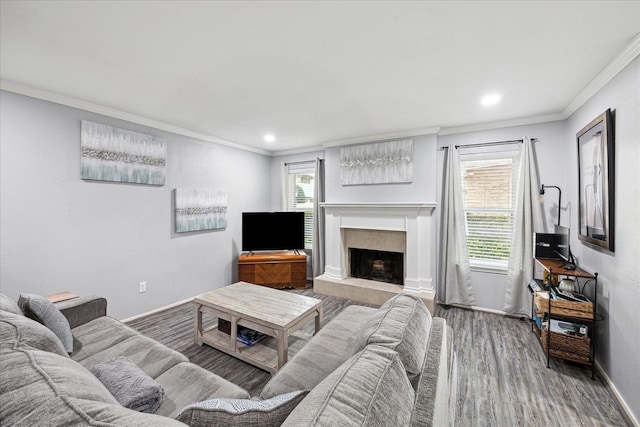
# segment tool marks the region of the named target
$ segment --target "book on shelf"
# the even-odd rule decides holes
[[[263,340],[266,336],[266,335],[254,330],[244,327],[239,327],[237,333],[237,341],[249,346],[252,346]]]

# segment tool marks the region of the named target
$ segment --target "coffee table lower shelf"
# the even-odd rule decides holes
[[[219,331],[217,325],[203,331],[200,337],[200,341],[216,349],[273,374],[278,371],[278,354],[276,350],[265,345],[273,337],[268,336],[261,342],[251,346],[239,342],[233,337],[235,344],[235,349],[231,342],[231,335],[220,331]]]

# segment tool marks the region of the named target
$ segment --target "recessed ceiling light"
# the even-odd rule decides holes
[[[264,140],[267,142],[274,142],[275,140],[275,136],[272,134],[267,134],[264,136]]]
[[[500,101],[501,97],[499,94],[491,94],[484,96],[481,100],[481,104],[485,106],[492,106],[496,104]]]

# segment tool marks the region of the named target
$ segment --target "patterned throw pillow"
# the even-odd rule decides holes
[[[238,426],[263,426],[267,427],[280,426],[291,412],[306,395],[308,390],[287,393],[265,400],[237,399],[223,398],[215,399],[194,403],[182,409],[178,414],[176,419],[191,426],[231,425]]]
[[[128,358],[123,356],[119,356],[100,363],[93,365],[90,370],[103,384],[122,406],[139,412],[152,413],[156,412],[164,400],[165,396],[165,392],[162,386],[150,377],[139,367],[132,361]]]
[[[73,352],[73,337],[69,323],[65,316],[59,311],[57,307],[43,296],[32,294],[21,294],[18,301],[18,305],[26,316],[43,323],[48,328],[60,339],[66,351],[70,354]]]

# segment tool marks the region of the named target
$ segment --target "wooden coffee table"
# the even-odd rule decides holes
[[[194,301],[195,325],[195,342],[199,345],[205,343],[219,350],[273,374],[277,372],[288,360],[288,336],[315,318],[315,332],[320,331],[322,318],[322,301],[312,298],[288,292],[243,282],[239,282],[195,297]],[[243,326],[277,339],[277,351],[260,343],[250,346],[245,345],[236,340],[238,326]],[[218,330],[218,325],[203,330],[203,313],[231,323],[230,335]]]

